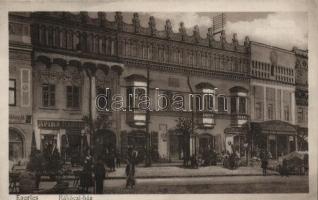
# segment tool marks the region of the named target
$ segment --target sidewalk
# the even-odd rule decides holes
[[[136,175],[135,175],[137,179],[154,179],[167,178],[167,180],[170,178],[184,178],[207,177],[218,177],[241,176],[262,176],[262,169],[258,167],[239,167],[238,169],[232,170],[224,168],[221,166],[215,166],[201,167],[197,169],[193,169],[183,168],[180,166],[169,166],[161,165],[159,166],[154,166],[150,167],[138,166],[136,168]],[[124,166],[120,167],[122,168],[117,168],[115,172],[108,172],[106,179],[112,179],[121,180],[126,179]],[[57,183],[54,181],[42,180],[40,184],[40,191],[44,191],[52,188]],[[76,191],[76,189],[73,184],[73,178],[69,177],[70,179],[66,180],[69,184],[69,189]],[[278,175],[278,172],[268,170],[268,176],[274,176]]]
[[[193,169],[183,168],[180,166],[171,166],[151,167],[147,168],[142,166],[137,166],[136,169],[136,175],[135,173],[136,178],[164,178],[187,177],[197,177],[220,176],[262,176],[262,169],[257,167],[240,167],[234,170],[227,169],[220,166],[215,166],[201,167],[197,169]],[[117,168],[115,172],[108,172],[106,179],[122,179],[126,178],[125,173],[125,168]],[[278,175],[278,172],[274,171],[268,170],[268,175]]]

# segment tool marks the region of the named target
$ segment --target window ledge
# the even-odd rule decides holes
[[[66,108],[62,110],[66,111],[79,112],[82,110],[79,108]]]
[[[45,110],[58,110],[58,108],[54,107],[39,107],[40,109]]]

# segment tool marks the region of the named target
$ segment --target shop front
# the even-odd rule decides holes
[[[56,149],[59,153],[61,158],[64,162],[70,162],[73,164],[79,164],[80,159],[88,145],[87,139],[84,129],[84,123],[81,121],[56,121],[42,120],[38,120],[38,125],[40,136],[40,148],[42,152],[52,152]]]
[[[245,124],[244,126],[240,127],[229,127],[224,130],[225,136],[225,148],[226,152],[233,153],[239,153],[240,157],[246,156],[248,153],[248,147],[250,142],[249,139],[249,130],[247,125]]]
[[[265,148],[271,155],[273,159],[278,159],[278,157],[282,156],[294,151],[298,151],[297,140],[297,133],[296,128],[292,125],[286,122],[275,120],[269,121],[257,123],[255,122],[251,124],[255,147],[261,148]]]
[[[95,139],[94,148],[94,155],[96,159],[101,158],[105,160],[109,158],[112,155],[110,154],[115,154],[117,150],[116,147],[116,136],[114,132],[108,129],[100,129],[95,132],[94,141]]]

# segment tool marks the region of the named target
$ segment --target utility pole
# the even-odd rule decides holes
[[[150,167],[152,163],[151,162],[151,156],[150,147],[151,139],[149,130],[150,116],[150,110],[149,112],[150,106],[150,104],[148,109],[148,107],[147,105],[146,112],[146,160],[145,165],[146,167]],[[149,66],[148,64],[147,71],[147,87],[146,92],[147,90],[147,95],[149,98],[149,92],[150,88],[149,86],[150,82],[149,73]]]

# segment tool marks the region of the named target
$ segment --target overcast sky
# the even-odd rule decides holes
[[[226,29],[227,39],[230,43],[233,33],[237,33],[238,39],[242,44],[245,36],[249,36],[250,40],[267,44],[291,50],[295,46],[299,48],[307,49],[308,31],[308,22],[307,13],[303,12],[271,12],[273,13],[266,12],[238,13],[232,12],[230,13],[226,13]],[[166,19],[170,19],[173,26],[173,30],[177,32],[179,28],[179,23],[182,21],[185,25],[189,34],[192,34],[193,28],[195,25],[199,25],[201,36],[206,38],[207,29],[212,26],[212,17],[219,13],[207,13],[169,12],[156,12],[154,13],[139,13],[142,26],[147,27],[148,25],[149,16],[155,16],[158,30],[163,30]],[[124,22],[131,23],[133,13],[123,13]],[[110,20],[114,20],[114,13],[107,13],[107,18]],[[96,15],[96,13],[90,15]]]

